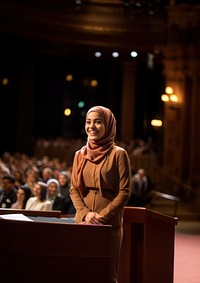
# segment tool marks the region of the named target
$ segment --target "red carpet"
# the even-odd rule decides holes
[[[175,241],[175,248],[174,269],[174,283],[200,283],[200,222],[183,222],[178,224],[176,228]]]

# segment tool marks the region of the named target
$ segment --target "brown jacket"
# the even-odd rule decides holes
[[[103,223],[115,227],[119,227],[122,225],[123,211],[124,207],[128,200],[130,195],[130,180],[131,174],[129,158],[127,153],[122,147],[115,146],[99,164],[87,161],[83,171],[83,178],[86,189],[85,196],[82,196],[80,191],[76,184],[77,176],[77,157],[80,153],[80,151],[76,152],[74,160],[72,173],[74,178],[70,190],[70,195],[76,209],[76,214],[75,218],[78,223],[82,222],[88,212],[93,211],[98,213],[103,216]]]

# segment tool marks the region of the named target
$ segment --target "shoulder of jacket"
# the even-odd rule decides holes
[[[125,154],[126,156],[127,153],[125,149],[121,147],[117,146],[114,146],[110,153],[111,156],[117,155],[116,156],[124,155]]]
[[[121,153],[121,152],[125,153],[127,151],[125,149],[119,146],[115,145],[113,149],[113,152],[116,152]]]
[[[82,154],[82,152],[85,148],[85,146],[84,146],[75,152],[75,156],[83,155]]]

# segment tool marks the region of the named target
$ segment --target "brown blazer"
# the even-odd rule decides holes
[[[75,220],[79,223],[83,221],[88,212],[93,211],[98,213],[103,216],[103,223],[115,227],[120,227],[122,224],[123,213],[124,207],[128,200],[130,195],[130,182],[131,174],[129,157],[127,153],[122,147],[115,146],[100,163],[94,163],[87,161],[83,171],[83,178],[85,186],[85,194],[84,198],[76,184],[77,178],[77,158],[81,151],[77,151],[74,158],[72,174],[74,178],[70,190],[70,195],[76,209],[76,213]]]

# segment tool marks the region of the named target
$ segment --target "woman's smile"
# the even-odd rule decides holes
[[[99,113],[95,112],[90,112],[87,117],[86,120],[85,126],[85,130],[89,138],[94,140],[98,140],[102,138],[104,136],[105,132],[105,125],[103,120]]]

